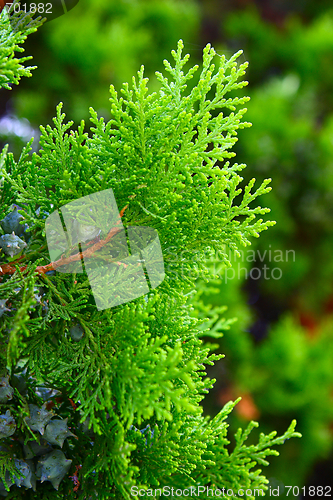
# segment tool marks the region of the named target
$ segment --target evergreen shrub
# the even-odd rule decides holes
[[[0,424],[1,447],[0,458],[1,494],[9,499],[139,498],[135,488],[202,487],[237,490],[266,489],[267,481],[257,466],[268,465],[267,456],[279,454],[273,447],[296,435],[294,421],[282,436],[261,434],[258,444],[247,445],[246,441],[256,422],[250,422],[246,429],[237,431],[234,448],[229,446],[227,418],[238,400],[228,402],[214,418],[205,417],[200,403],[215,381],[206,377],[205,366],[221,359],[201,340],[203,320],[192,317],[189,296],[194,287],[191,271],[199,266],[206,270],[204,261],[193,256],[209,251],[222,253],[225,244],[236,251],[274,223],[256,218],[268,209],[248,206],[254,199],[270,190],[267,179],[253,192],[254,178],[242,192],[238,187],[242,179],[239,173],[246,165],[229,164],[238,129],[248,126],[242,119],[248,98],[227,97],[228,93],[248,84],[241,80],[248,63],[237,65],[238,52],[228,60],[222,56],[216,69],[213,60],[216,52],[208,44],[203,53],[203,63],[197,84],[186,94],[187,83],[198,70],[197,66],[183,72],[189,56],[182,57],[183,44],[180,40],[177,51],[171,52],[176,64],[164,63],[169,77],[157,74],[162,89],[149,95],[143,66],[130,86],[125,84],[120,98],[112,85],[110,89],[112,119],[107,123],[91,108],[91,133],[84,132],[84,122],[74,131],[59,104],[53,126],[42,127],[38,151],[31,154],[33,138],[24,148],[17,162],[6,146],[0,157],[0,215],[2,228],[0,262],[0,331],[1,335]],[[98,311],[86,273],[60,273],[50,259],[45,234],[45,222],[49,214],[66,204],[85,196],[112,188],[125,226],[148,226],[157,229],[164,257],[165,277],[162,284],[144,296],[112,308]],[[15,44],[5,9],[1,16],[1,34],[0,59],[7,70],[4,86],[17,82],[19,76],[29,74],[11,55],[26,34],[16,34]],[[249,490],[243,498],[256,498]],[[106,234],[97,237],[102,245]]]

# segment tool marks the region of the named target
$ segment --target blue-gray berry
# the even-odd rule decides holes
[[[16,235],[14,231],[13,230],[12,234],[6,234],[1,236],[0,239],[0,246],[5,254],[10,256],[11,257],[20,253],[23,248],[27,246],[26,242],[21,239]]]
[[[6,234],[12,233],[14,231],[16,235],[21,236],[24,232],[28,227],[28,224],[20,224],[20,222],[24,220],[24,217],[20,214],[18,212],[17,206],[13,211],[6,215],[6,217],[0,221],[0,224],[3,230]]]
[[[27,488],[32,488],[36,491],[36,479],[32,469],[33,465],[28,463],[21,459],[15,459],[14,461],[15,465],[20,472],[20,477],[14,476],[15,485],[19,487],[24,486]]]
[[[0,380],[0,403],[6,403],[10,400],[11,400],[14,393],[14,389],[9,385],[9,381],[7,377],[1,377]]]
[[[69,431],[67,425],[68,417],[64,420],[53,420],[46,426],[45,431],[44,437],[46,441],[47,441],[53,445],[58,445],[62,448],[64,442],[66,438],[71,436],[76,437],[73,433]]]
[[[0,318],[4,313],[6,311],[10,312],[10,309],[6,308],[6,299],[2,299],[4,300],[0,300]]]
[[[15,420],[12,415],[11,416],[10,410],[7,410],[5,414],[0,415],[0,439],[7,437],[8,437],[14,434],[16,429],[16,424]]]
[[[70,328],[70,333],[72,340],[77,341],[81,340],[84,335],[84,331],[79,323],[78,323]]]
[[[38,431],[42,436],[44,433],[44,429],[45,425],[49,422],[54,415],[52,411],[49,412],[46,408],[46,402],[40,409],[37,405],[29,404],[30,417],[25,417],[25,421],[31,430]]]
[[[52,446],[45,440],[41,438],[40,443],[40,444],[36,441],[33,440],[28,442],[26,445],[23,445],[23,449],[24,453],[26,459],[31,459],[36,456],[40,456],[50,452],[53,450]]]
[[[63,452],[60,450],[54,450],[46,455],[43,459],[38,461],[36,472],[36,477],[40,479],[41,482],[50,481],[55,489],[58,490],[60,483],[64,477],[68,472],[71,466],[72,460],[67,459]]]

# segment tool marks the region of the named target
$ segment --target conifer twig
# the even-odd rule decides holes
[[[113,227],[109,232],[105,239],[101,240],[90,247],[80,254],[80,252],[71,256],[66,258],[62,255],[60,259],[44,266],[37,266],[36,271],[40,274],[44,274],[49,271],[55,270],[59,267],[66,265],[72,262],[78,261],[84,258],[88,258],[92,257],[95,252],[100,249],[108,243],[112,237],[121,230],[117,227]],[[0,265],[0,276],[8,274],[15,274],[16,268],[11,264]],[[119,224],[120,220],[128,206],[127,204],[120,212],[119,219],[115,225]],[[28,267],[26,266],[20,268],[20,271],[23,271]],[[17,259],[18,262],[20,259]]]

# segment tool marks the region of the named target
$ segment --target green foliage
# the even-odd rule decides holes
[[[3,9],[0,15],[0,88],[11,90],[11,84],[18,84],[22,76],[28,77],[32,75],[31,70],[37,68],[30,66],[25,67],[24,63],[32,58],[32,56],[21,57],[19,58],[15,57],[14,52],[24,52],[22,45],[28,35],[35,32],[42,23],[41,17],[32,20],[32,14],[25,14],[22,12],[18,14],[12,11],[14,4],[8,14],[7,7]]]
[[[291,415],[295,417],[303,437],[300,441],[286,444],[281,453],[281,458],[268,468],[268,476],[276,477],[284,484],[292,483],[301,487],[306,483],[313,465],[317,461],[327,459],[332,449],[333,443],[331,429],[332,418],[331,395],[333,380],[332,360],[333,352],[332,329],[332,317],[324,318],[310,329],[300,325],[296,314],[286,313],[270,328],[267,337],[257,343],[249,333],[249,327],[255,323],[256,315],[245,302],[241,288],[245,281],[244,271],[240,279],[226,279],[225,266],[215,267],[212,263],[212,268],[221,276],[207,283],[197,282],[198,294],[192,298],[193,310],[192,315],[201,318],[209,316],[204,325],[210,329],[201,333],[209,336],[212,330],[215,340],[223,335],[223,343],[213,345],[217,353],[223,348],[225,355],[225,367],[223,385],[215,388],[210,402],[204,405],[211,414],[219,408],[218,402],[235,393],[244,396],[250,396],[255,410],[260,418],[260,424],[266,432],[270,429],[272,420],[280,432],[286,426]],[[230,427],[234,431],[250,417],[237,406],[230,419]],[[228,318],[237,314],[238,322],[230,318],[227,325],[225,318],[225,307],[220,307],[220,303],[228,303]],[[298,457],[298,467],[290,472],[290,457]],[[241,266],[250,270],[252,263],[241,261]],[[210,376],[219,372],[212,370]]]
[[[226,419],[236,403],[229,402],[213,419],[203,416],[200,403],[215,381],[206,377],[205,365],[211,365],[223,356],[213,354],[200,338],[203,321],[190,316],[189,296],[196,280],[190,274],[198,266],[204,270],[206,264],[195,261],[196,252],[219,251],[228,266],[224,245],[236,251],[272,224],[256,217],[269,211],[262,207],[250,208],[249,203],[270,190],[267,179],[252,193],[254,179],[242,190],[238,187],[242,179],[237,173],[246,166],[224,161],[234,156],[230,149],[235,143],[238,129],[248,126],[242,119],[245,109],[239,109],[249,98],[226,97],[228,93],[247,85],[241,80],[247,64],[236,65],[239,52],[230,58],[220,57],[217,70],[212,62],[216,52],[209,45],[204,49],[203,64],[197,85],[187,92],[187,83],[199,68],[183,71],[189,56],[182,57],[182,41],[174,53],[175,67],[164,61],[170,80],[158,73],[161,91],[149,94],[142,67],[131,88],[125,83],[120,99],[111,85],[111,120],[107,123],[91,108],[92,134],[85,133],[83,121],[75,132],[71,122],[66,123],[59,104],[53,127],[41,127],[40,150],[30,155],[32,141],[24,148],[18,161],[5,149],[2,156],[1,218],[7,216],[15,202],[29,227],[26,237],[27,244],[18,260],[1,254],[2,279],[0,293],[10,307],[0,318],[1,340],[8,357],[3,359],[2,371],[10,370],[11,382],[17,370],[30,384],[26,391],[16,391],[14,401],[3,406],[10,408],[20,400],[26,416],[39,402],[38,387],[60,390],[61,397],[50,401],[58,416],[68,422],[77,439],[65,440],[62,458],[61,472],[72,459],[71,478],[66,474],[57,491],[60,464],[54,464],[53,482],[38,484],[36,492],[28,488],[23,498],[77,498],[72,481],[75,467],[80,466],[78,492],[86,498],[130,498],[131,487],[208,485],[212,487],[265,488],[267,481],[256,464],[267,465],[266,457],[278,454],[270,448],[300,434],[294,432],[295,421],[279,439],[274,433],[261,436],[257,445],[246,446],[245,442],[256,423],[237,433],[235,449],[228,451]],[[166,278],[158,288],[127,304],[100,311],[96,307],[86,274],[36,274],[37,267],[49,263],[44,231],[45,215],[73,200],[109,188],[113,189],[119,208],[129,205],[123,217],[125,226],[149,226],[157,229],[165,259]],[[31,438],[31,416],[19,425],[20,439],[26,442]],[[78,323],[84,332],[79,340],[72,340],[71,329]],[[38,459],[37,478],[46,475],[40,470],[46,459]],[[41,298],[36,298],[35,287],[41,291]],[[23,495],[14,489],[15,499]],[[23,453],[17,443],[15,453]],[[171,247],[176,259],[170,257]]]
[[[259,410],[264,416],[262,423],[267,430],[271,421],[270,415],[276,415],[280,427],[283,427],[291,413],[297,420],[303,439],[293,446],[293,452],[302,457],[294,474],[294,484],[303,485],[313,461],[326,458],[332,448],[333,442],[330,427],[333,418],[332,409],[329,403],[331,399],[331,389],[333,382],[332,357],[333,353],[332,328],[332,321],[322,326],[316,337],[311,338],[301,326],[290,316],[285,316],[271,329],[270,336],[256,349],[252,348],[248,356],[254,360],[252,365],[245,368],[244,363],[239,363],[239,369],[235,375],[235,380],[238,386],[251,392],[255,400]],[[286,482],[287,478],[285,466],[276,465],[279,469],[279,478]],[[269,393],[264,389],[269,384]]]
[[[282,250],[294,249],[297,256],[296,263],[290,262],[285,265],[283,271],[288,278],[273,283],[268,281],[262,284],[265,293],[271,293],[284,302],[287,308],[297,294],[299,304],[310,312],[323,313],[323,305],[333,291],[331,279],[332,267],[331,251],[332,245],[333,210],[332,201],[332,116],[333,112],[332,91],[333,85],[332,62],[332,38],[333,13],[331,9],[323,12],[305,25],[296,15],[286,19],[283,32],[272,24],[264,21],[255,9],[250,9],[238,14],[232,13],[226,21],[226,33],[231,37],[237,37],[250,61],[250,80],[253,85],[247,116],[257,126],[244,133],[240,131],[240,141],[235,147],[239,159],[252,165],[258,180],[270,175],[274,179],[273,190],[268,203],[277,221],[276,227],[268,236],[264,234],[257,246],[261,252],[269,246]],[[268,105],[272,113],[265,112]]]
[[[240,259],[240,266],[248,271],[256,267],[262,270],[264,265],[281,268],[281,279],[256,279],[245,281],[243,271],[240,278],[226,281],[226,271],[219,272],[220,280],[211,282],[209,289],[206,283],[198,282],[200,301],[192,299],[196,317],[203,317],[205,308],[211,311],[211,326],[218,336],[224,334],[215,351],[225,353],[224,377],[220,385],[216,384],[205,407],[206,412],[214,414],[231,394],[244,396],[228,421],[233,431],[251,417],[243,411],[242,404],[247,398],[252,404],[250,409],[266,433],[272,426],[280,432],[294,416],[304,439],[286,443],[278,460],[273,459],[266,474],[290,485],[330,484],[330,477],[325,478],[323,471],[332,469],[332,414],[331,410],[332,378],[332,230],[333,224],[332,211],[332,92],[333,88],[332,59],[332,10],[317,4],[318,15],[305,21],[304,15],[289,15],[286,8],[284,21],[276,24],[253,7],[232,12],[222,21],[226,45],[231,44],[234,50],[241,46],[250,63],[248,77],[251,83],[251,100],[248,105],[247,119],[256,126],[239,132],[239,141],[234,147],[239,162],[246,161],[252,168],[244,170],[244,182],[248,182],[251,174],[259,181],[272,176],[272,193],[266,199],[277,225],[252,243],[256,257],[252,262]],[[221,304],[228,305],[227,317],[236,316],[240,319],[227,330],[222,330],[219,323],[226,320]],[[278,250],[284,254],[287,250],[295,251],[295,257],[275,263],[268,255]],[[211,368],[208,375],[215,376],[220,373],[218,368]]]
[[[183,0],[143,0],[131,2],[114,0],[81,0],[74,8],[55,22],[48,22],[37,33],[33,40],[28,40],[29,50],[33,52],[38,69],[38,78],[22,86],[13,105],[15,114],[28,119],[35,127],[49,123],[54,114],[54,109],[60,100],[64,103],[67,111],[77,126],[82,119],[89,121],[89,106],[93,106],[101,115],[108,119],[112,116],[107,102],[109,85],[112,82],[117,90],[135,74],[140,65],[144,64],[146,73],[151,79],[151,87],[159,88],[154,74],[155,70],[163,68],[162,60],[170,55],[170,51],[181,37],[187,42],[195,41],[196,34],[199,30],[199,6],[191,1]]]

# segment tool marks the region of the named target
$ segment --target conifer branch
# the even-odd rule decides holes
[[[81,253],[80,252],[69,257],[65,257],[63,256],[58,260],[44,266],[37,266],[35,271],[40,274],[44,274],[49,271],[55,270],[59,267],[63,266],[76,261],[82,260],[86,258],[91,258],[95,253],[97,251],[104,247],[111,239],[114,235],[121,231],[118,227],[113,227],[109,232],[106,238],[97,242],[93,245]],[[21,260],[23,256],[10,264],[5,264],[0,267],[0,276],[8,274],[14,274],[17,268],[12,266]],[[119,217],[121,218],[128,207],[127,204],[120,212]],[[24,266],[20,268],[20,271],[24,271],[28,266]],[[115,225],[119,224],[120,220]]]
[[[229,402],[214,419],[203,415],[200,403],[215,382],[206,376],[205,367],[222,358],[222,354],[210,354],[212,347],[199,338],[209,329],[212,337],[218,338],[231,321],[215,324],[214,311],[203,310],[198,320],[192,316],[188,288],[194,289],[198,271],[207,271],[205,258],[192,256],[222,251],[221,260],[227,262],[226,245],[235,251],[273,224],[256,218],[268,210],[260,207],[249,208],[256,198],[269,191],[268,180],[252,193],[253,179],[241,194],[239,172],[246,166],[225,161],[235,155],[230,149],[236,141],[237,130],[250,125],[242,120],[245,109],[236,109],[248,101],[247,97],[225,98],[228,92],[242,88],[247,82],[241,81],[248,63],[236,65],[239,52],[227,60],[223,55],[216,70],[213,61],[216,51],[209,45],[204,49],[202,71],[197,85],[187,92],[187,86],[199,66],[183,71],[189,56],[182,57],[183,44],[181,40],[173,54],[176,64],[164,63],[170,79],[158,73],[161,93],[148,94],[147,80],[142,67],[131,89],[125,84],[120,98],[111,86],[112,119],[107,123],[91,109],[92,134],[86,133],[83,121],[75,132],[71,122],[66,123],[59,103],[53,125],[43,128],[38,151],[30,155],[32,141],[25,146],[18,163],[5,147],[0,156],[0,219],[7,217],[14,202],[24,207],[21,212],[30,229],[26,254],[0,267],[0,276],[16,273],[11,279],[0,278],[0,368],[3,374],[0,384],[0,396],[3,400],[2,431],[6,431],[6,442],[15,444],[15,448],[0,452],[0,477],[12,497],[19,495],[17,485],[27,487],[23,494],[29,500],[47,496],[50,500],[74,496],[132,499],[131,486],[167,484],[221,485],[235,489],[265,487],[267,481],[255,467],[267,464],[266,457],[276,453],[271,447],[299,434],[294,432],[295,421],[281,438],[274,433],[261,437],[257,446],[245,443],[255,424],[251,422],[246,431],[237,433],[235,450],[229,452],[226,420],[237,402]],[[165,279],[161,284],[144,295],[109,309],[97,310],[89,280],[83,273],[56,273],[55,277],[44,274],[73,262],[92,257],[120,231],[119,224],[129,199],[131,203],[130,225],[148,225],[158,231],[165,265]],[[65,257],[75,250],[71,243],[60,259],[43,266],[36,265],[48,261],[43,226],[51,210],[103,189],[112,189],[118,206],[126,206],[104,240],[86,242],[84,251]],[[38,476],[33,478],[25,451],[17,440],[16,426],[28,440],[35,438],[31,453]],[[72,443],[41,458],[41,435],[55,446],[62,445],[64,436]],[[6,375],[8,365],[20,378],[13,390]],[[119,292],[127,291],[128,283],[115,267],[115,277],[119,273]],[[18,75],[22,69],[13,66],[3,82]],[[105,213],[102,205],[96,225],[100,227]],[[21,475],[10,466],[12,461],[21,468]],[[49,479],[52,484],[57,493],[43,483]],[[62,425],[61,436],[57,436],[57,425]],[[10,485],[9,472],[17,478]],[[61,419],[50,420],[56,413]],[[67,431],[67,418],[72,432]]]

